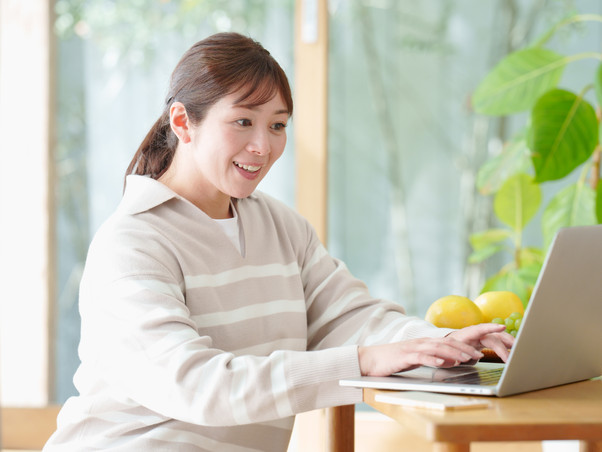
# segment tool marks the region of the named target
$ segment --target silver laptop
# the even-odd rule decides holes
[[[501,397],[589,379],[602,375],[602,225],[564,228],[559,231],[550,248],[525,313],[522,323],[507,364],[489,363],[479,363],[474,366],[460,366],[448,369],[424,367],[386,377],[362,377],[340,380],[342,386],[365,387],[398,390],[412,390],[497,396]]]

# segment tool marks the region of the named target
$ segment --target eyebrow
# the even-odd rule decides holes
[[[258,109],[259,105],[241,104],[233,104],[234,107],[246,109],[254,111]],[[279,109],[272,113],[275,114],[290,114],[290,112],[286,109]]]

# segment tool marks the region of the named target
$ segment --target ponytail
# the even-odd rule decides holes
[[[171,128],[167,110],[154,124],[143,140],[135,154],[126,171],[125,177],[132,174],[137,175],[148,175],[154,179],[158,179],[168,168],[173,158],[177,144],[177,139]]]

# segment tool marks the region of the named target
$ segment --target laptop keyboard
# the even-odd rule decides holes
[[[450,376],[442,380],[449,383],[462,384],[493,385],[497,384],[501,376],[503,369],[501,368],[495,368],[493,369],[480,369],[458,375]]]

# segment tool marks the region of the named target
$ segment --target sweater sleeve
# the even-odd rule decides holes
[[[267,356],[236,355],[213,347],[213,338],[199,333],[186,305],[182,284],[167,253],[163,252],[161,261],[152,255],[153,242],[143,237],[125,247],[114,243],[97,243],[91,250],[81,288],[80,303],[82,322],[82,339],[80,345],[81,367],[76,379],[76,385],[83,394],[110,398],[130,406],[140,405],[158,414],[162,418],[171,418],[190,423],[208,426],[223,426],[253,423],[291,416],[303,411],[340,404],[361,402],[361,390],[341,387],[337,383],[340,378],[359,375],[356,346],[351,344],[341,348],[310,351],[276,351]]]
[[[403,307],[396,303],[372,297],[364,283],[353,276],[342,262],[331,256],[321,244],[310,225],[307,225],[309,238],[306,259],[303,265],[302,275],[307,302],[308,322],[308,349],[316,350],[352,344],[367,345],[387,343],[423,337],[442,337],[454,330],[438,328],[419,318],[406,315]]]

